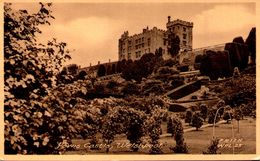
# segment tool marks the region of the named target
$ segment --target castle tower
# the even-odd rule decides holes
[[[191,22],[184,21],[179,19],[171,21],[171,17],[169,15],[168,17],[168,22],[166,24],[167,31],[171,31],[177,35],[179,36],[180,40],[180,52],[185,51],[193,50],[192,49],[192,39],[193,39],[192,35],[193,23]]]
[[[119,60],[121,60],[126,59],[127,51],[126,52],[127,45],[126,41],[129,37],[129,35],[128,31],[125,31],[121,36],[121,38],[119,40],[118,46],[119,52],[118,50],[119,56]]]

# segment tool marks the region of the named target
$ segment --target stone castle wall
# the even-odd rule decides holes
[[[168,59],[172,56],[168,53],[168,41],[167,43],[168,35],[169,31],[171,31],[178,35],[180,39],[180,45],[181,51],[185,51],[192,50],[192,31],[193,23],[184,21],[178,19],[173,21],[170,21],[170,17],[168,17],[168,21],[166,25],[167,30],[157,29],[159,28],[154,27],[151,29],[147,28],[143,29],[142,33],[131,35],[130,37],[128,31],[126,31],[122,34],[120,40],[119,38],[118,53],[119,57],[119,61],[124,59],[128,60],[129,59],[136,60],[140,59],[143,54],[147,53],[155,53],[156,49],[162,48],[162,52],[163,56],[164,59]]]

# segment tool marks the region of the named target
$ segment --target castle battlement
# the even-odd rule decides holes
[[[124,32],[119,39],[118,51],[119,59],[120,60],[126,59],[127,60],[131,59],[134,60],[140,59],[143,54],[147,53],[154,53],[160,49],[164,58],[169,58],[170,56],[168,49],[170,43],[168,38],[169,34],[168,35],[169,31],[173,32],[175,35],[179,37],[180,41],[180,46],[181,50],[179,51],[187,51],[192,49],[192,32],[193,24],[194,23],[185,21],[178,19],[172,21],[170,20],[171,16],[168,16],[168,21],[166,24],[166,30],[157,28],[158,27],[154,27],[150,29],[148,27],[144,28],[143,29],[141,33],[131,35],[130,36],[128,31],[124,31]]]
[[[166,26],[168,27],[171,26],[180,24],[181,25],[189,27],[193,27],[193,22],[184,21],[179,19],[178,19],[176,20],[175,20],[167,22]]]
[[[165,33],[166,31],[167,30],[159,29],[156,27],[152,27],[154,28],[150,29],[147,27],[148,28],[144,28],[143,30],[144,31],[138,34],[136,34],[129,36],[129,32],[127,31],[126,31],[121,35],[121,39],[127,38],[132,39],[143,36],[143,34],[147,33],[146,34],[153,32],[160,32]]]

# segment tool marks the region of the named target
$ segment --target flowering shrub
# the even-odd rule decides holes
[[[57,153],[55,147],[57,138],[60,138],[55,134],[54,125],[58,123],[49,118],[52,118],[56,111],[55,107],[48,106],[47,102],[45,102],[45,97],[51,97],[50,93],[50,89],[55,86],[56,80],[55,76],[59,71],[64,61],[70,58],[69,52],[66,48],[66,43],[57,41],[56,39],[49,41],[46,45],[38,43],[37,38],[37,34],[41,34],[40,25],[50,24],[49,20],[53,18],[50,8],[51,3],[44,4],[40,3],[40,10],[36,13],[30,14],[25,10],[14,11],[9,3],[5,3],[4,8],[4,73],[5,85],[4,89],[5,99],[4,103],[5,121],[5,153],[9,154],[16,153],[22,154],[43,153]],[[61,120],[66,118],[60,118]]]

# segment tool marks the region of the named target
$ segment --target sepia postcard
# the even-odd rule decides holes
[[[118,1],[3,1],[1,19],[3,26],[1,30],[3,50],[0,62],[2,99],[1,122],[1,160],[133,160],[259,160],[259,111],[257,100],[257,43],[256,39],[259,14],[258,1],[167,1]]]

